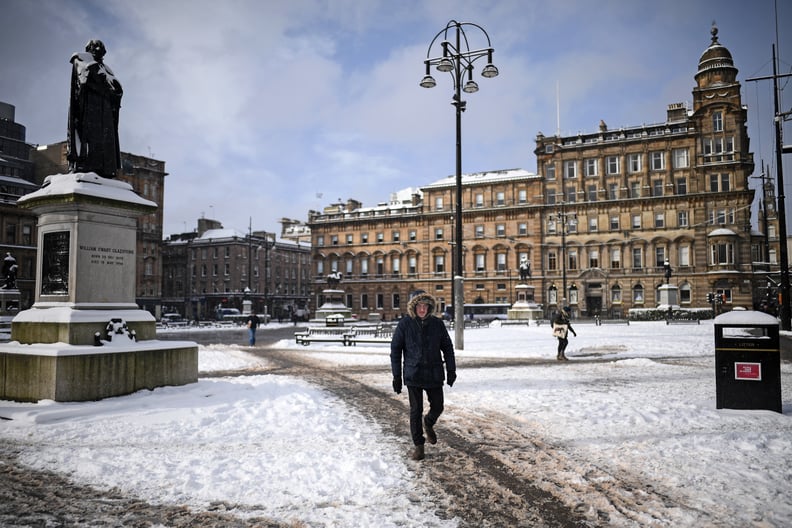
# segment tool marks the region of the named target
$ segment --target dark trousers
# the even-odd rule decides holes
[[[558,355],[560,355],[565,352],[565,350],[568,344],[568,339],[566,338],[559,338],[558,341]]]
[[[411,434],[414,445],[421,445],[425,444],[425,440],[422,421],[423,415],[423,394],[425,390],[429,404],[429,410],[426,416],[429,424],[434,426],[444,409],[444,396],[442,387],[425,389],[417,387],[411,387],[407,387],[409,397],[410,407],[410,426]]]

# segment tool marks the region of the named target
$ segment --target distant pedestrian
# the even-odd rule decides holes
[[[444,409],[443,383],[447,372],[447,384],[451,387],[456,379],[456,368],[453,344],[443,321],[434,314],[437,303],[433,296],[424,292],[418,292],[408,303],[408,316],[400,320],[393,334],[390,353],[394,390],[397,394],[401,393],[403,383],[407,387],[410,405],[410,427],[412,440],[415,447],[411,454],[412,460],[422,460],[425,456],[424,445],[427,440],[431,445],[437,442],[434,426]],[[429,412],[423,417],[423,395],[425,391],[429,404]]]
[[[254,346],[256,341],[256,331],[260,323],[259,319],[255,312],[252,312],[247,319],[246,324],[248,329],[249,341],[249,346]]]
[[[568,361],[568,359],[565,355],[565,350],[568,344],[568,332],[572,332],[576,337],[577,335],[570,322],[570,314],[571,310],[568,306],[563,308],[563,310],[558,311],[553,319],[553,335],[558,339],[557,360],[562,361]]]

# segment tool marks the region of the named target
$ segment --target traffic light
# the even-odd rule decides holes
[[[712,292],[708,292],[707,295],[707,302],[710,304],[712,304],[714,300],[714,295]]]

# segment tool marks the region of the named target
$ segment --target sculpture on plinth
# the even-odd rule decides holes
[[[110,68],[102,62],[107,50],[101,40],[90,40],[85,48],[85,52],[74,53],[71,58],[72,69],[68,127],[67,155],[70,173],[82,173],[93,172],[105,178],[114,178],[117,170],[121,167],[118,128],[119,111],[123,91],[121,85]]]
[[[16,279],[18,270],[18,266],[15,258],[11,254],[10,252],[7,252],[3,262],[2,271],[4,279],[4,283],[1,289],[16,289]]]
[[[328,274],[326,278],[328,285],[329,289],[337,289],[342,279],[343,275],[341,272],[334,270],[329,274]]]
[[[525,281],[531,277],[531,269],[530,262],[526,256],[521,258],[519,265],[519,272],[520,280]]]

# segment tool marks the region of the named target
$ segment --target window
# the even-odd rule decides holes
[[[643,304],[644,300],[644,291],[642,285],[637,285],[633,287],[633,302],[637,304]]]
[[[360,306],[361,304],[361,309],[368,309],[368,296],[366,293],[362,293],[364,294],[361,294],[361,301]]]
[[[507,270],[507,254],[504,252],[496,253],[496,270],[501,272]]]
[[[399,256],[395,255],[394,254],[391,258],[391,266],[392,274],[395,275],[399,275],[400,271],[400,260]]]
[[[578,253],[577,249],[568,249],[567,254],[567,262],[568,266],[567,266],[569,270],[578,270]]]
[[[436,197],[435,200],[435,210],[442,210],[443,208],[443,197]]]
[[[392,306],[395,310],[396,309],[400,308],[400,296],[398,293],[394,293],[393,295],[392,293]]]
[[[336,246],[337,246],[339,241],[338,236],[339,235],[331,235],[331,245]]]
[[[684,283],[679,286],[679,294],[680,304],[690,304],[692,299],[691,292],[691,287],[689,283]]]
[[[381,256],[377,256],[375,261],[376,269],[376,275],[381,277],[384,273],[384,258]]]
[[[575,203],[577,194],[576,189],[575,187],[567,187],[565,191],[565,197],[567,202],[570,203]]]
[[[680,246],[678,250],[678,265],[681,267],[690,266],[690,246],[684,245],[686,246]]]
[[[676,194],[679,195],[683,195],[687,194],[686,178],[682,177],[676,179]]]
[[[554,189],[550,189],[546,192],[548,192],[547,197],[547,204],[552,205],[556,203],[556,192]]]
[[[324,236],[320,235],[318,236],[317,237],[317,246],[319,246],[321,247],[325,245],[324,240]]]
[[[639,269],[643,267],[643,253],[642,248],[632,248],[632,268]]]
[[[585,160],[585,177],[594,177],[598,175],[598,160],[594,158],[590,158]]]
[[[550,163],[545,165],[545,176],[547,180],[556,180],[555,165],[551,163]]]
[[[628,154],[628,169],[630,173],[640,172],[642,169],[642,162],[641,164],[642,159],[641,154]]]
[[[475,207],[480,208],[484,206],[484,195],[481,193],[477,193],[475,196]]]
[[[434,264],[435,272],[438,273],[443,273],[444,271],[444,255],[435,255],[434,260]]]
[[[619,216],[617,215],[612,215],[609,220],[610,228],[611,231],[618,231],[620,228]]]
[[[655,267],[663,267],[666,259],[666,248],[661,246],[655,248]]]
[[[347,234],[346,237],[346,243],[348,244],[352,244],[353,242],[353,235],[351,234]]]
[[[587,197],[588,201],[593,202],[597,201],[597,186],[595,185],[589,185],[588,188],[587,193]]]
[[[23,225],[22,230],[22,245],[31,245],[32,241],[32,225]]]
[[[652,182],[652,196],[659,197],[659,196],[663,196],[663,180],[661,179],[654,179]]]
[[[521,204],[526,204],[527,202],[527,190],[523,189],[519,189],[521,190],[518,190],[518,203]]]
[[[354,263],[352,259],[349,259],[345,261],[345,272],[347,276],[351,276],[353,273],[353,267]]]
[[[410,230],[408,235],[409,239],[409,241],[413,242],[417,240],[417,231],[415,230]]]
[[[548,270],[555,271],[558,269],[557,255],[555,250],[549,250],[547,254],[548,260]]]
[[[376,293],[376,309],[381,311],[384,307],[384,295],[380,293]]]
[[[678,214],[678,227],[688,227],[689,224],[688,219],[688,212],[686,211],[679,211]]]
[[[651,169],[656,171],[665,169],[665,159],[664,152],[660,151],[650,152],[651,165]]]
[[[641,227],[641,215],[639,214],[633,214],[632,217],[632,228],[635,229],[640,229]]]
[[[630,182],[630,188],[629,186],[630,194],[630,198],[640,198],[641,194],[641,185],[639,181],[632,181],[634,182]]]
[[[659,213],[655,213],[655,228],[664,228],[665,226],[665,213],[663,212],[657,212]]]
[[[518,226],[518,235],[525,236],[527,236],[528,233],[527,228],[527,224],[525,223],[519,223]]]
[[[367,244],[368,242],[368,233],[361,233],[360,237],[361,239],[361,244]]]
[[[438,240],[442,240],[444,236],[443,228],[436,228],[435,231],[435,239]]]
[[[610,253],[610,268],[615,269],[621,268],[621,253],[620,248],[611,248]]]
[[[577,177],[577,173],[576,172],[577,166],[575,161],[564,161],[564,177],[567,179],[573,179]]]
[[[607,175],[616,175],[620,173],[620,160],[618,156],[608,156],[606,160],[607,166]]]
[[[392,234],[392,241],[395,242],[399,242],[400,240],[400,232],[398,231],[393,231]]]
[[[734,247],[732,243],[728,242],[719,242],[711,244],[711,265],[729,265],[734,263]]]
[[[483,225],[476,225],[474,229],[475,233],[475,238],[484,238],[485,234]]]
[[[384,241],[384,233],[380,232],[378,232],[377,234],[376,232],[376,237],[377,243],[383,243]]]
[[[589,251],[589,268],[598,268],[599,266],[599,251],[595,249],[593,249]]]
[[[712,118],[713,132],[723,132],[723,115],[721,111],[714,111]]]
[[[728,289],[724,289],[718,288],[715,293],[721,295],[722,295],[723,301],[725,303],[732,303],[732,290],[727,288]]]
[[[617,183],[609,183],[608,186],[608,199],[613,200],[619,199],[618,198],[619,184]]]
[[[485,254],[481,253],[475,255],[475,271],[478,272],[484,272],[485,270]]]
[[[614,304],[621,304],[622,300],[621,289],[618,285],[614,285],[611,289],[611,303]]]
[[[412,275],[416,274],[417,272],[417,257],[413,255],[412,255],[408,257],[408,273]]]
[[[591,218],[589,218],[589,232],[597,232],[598,230],[598,219],[595,217]]]
[[[505,205],[505,193],[503,192],[497,192],[496,195],[496,204],[497,206],[501,206]]]
[[[367,276],[369,272],[369,263],[368,259],[365,258],[360,261],[361,272],[361,276]]]
[[[496,227],[496,236],[499,237],[505,237],[506,233],[505,224],[497,224]]]
[[[688,149],[678,148],[673,150],[672,154],[673,158],[673,168],[676,169],[687,168],[690,166]]]

